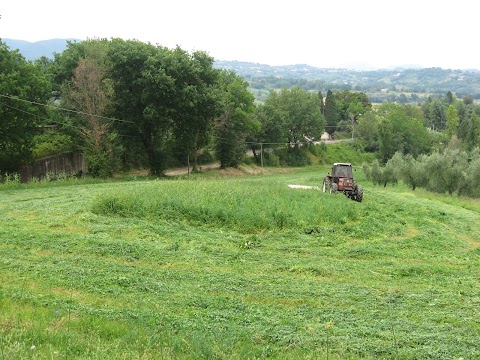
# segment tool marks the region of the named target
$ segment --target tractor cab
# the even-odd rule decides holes
[[[338,179],[339,178],[353,178],[352,167],[352,165],[348,163],[334,163],[332,167],[331,176]]]

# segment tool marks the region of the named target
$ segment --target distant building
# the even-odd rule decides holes
[[[331,139],[330,134],[329,136],[328,132],[324,132],[321,136],[321,141],[326,141]]]

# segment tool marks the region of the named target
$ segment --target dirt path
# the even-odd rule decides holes
[[[190,172],[189,171],[188,167],[178,167],[180,168],[169,169],[165,171],[165,175],[170,176],[174,176],[187,174]],[[199,167],[199,171],[203,171],[212,169],[216,169],[220,168],[220,163],[216,162],[216,163],[201,165],[197,166]],[[190,171],[191,173],[192,169],[190,166]]]

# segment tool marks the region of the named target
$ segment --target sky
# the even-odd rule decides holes
[[[272,65],[306,64],[317,67],[332,68],[385,68],[397,66],[439,67],[453,69],[480,69],[478,43],[480,3],[474,0],[404,0],[400,1],[378,0],[304,0],[288,1],[244,0],[240,1],[218,0],[135,0],[94,0],[71,1],[61,0],[1,0],[0,5],[0,38],[33,41],[70,38],[83,40],[89,38],[113,38],[134,39],[171,48],[178,46],[190,52],[198,50],[207,51],[215,60],[244,61]]]

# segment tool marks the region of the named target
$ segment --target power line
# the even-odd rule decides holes
[[[20,109],[11,105],[7,104],[3,102],[0,102],[0,104],[2,104],[5,106],[18,111],[26,114],[32,116],[36,117],[40,119],[54,123],[58,125],[61,125],[74,128],[81,131],[83,130],[81,128],[67,123],[63,123],[53,120],[49,118],[46,118],[36,114],[31,113],[22,109]]]
[[[23,99],[16,97],[0,94],[0,98],[1,97],[7,98],[12,100],[16,100],[32,104],[51,108],[68,112],[70,112],[86,116],[91,116],[113,121],[135,124],[134,122],[121,119],[119,119],[93,114],[88,113],[69,109],[53,105],[44,104],[36,102]]]
[[[55,124],[58,125],[69,127],[76,129],[80,131],[84,131],[84,129],[80,127],[70,124],[61,122],[48,118],[43,117],[39,115],[26,111],[0,101],[0,104],[28,115],[33,116],[38,118]],[[117,136],[124,137],[129,137],[136,138],[136,136],[120,134],[117,134]]]
[[[0,94],[0,97],[8,98],[8,99],[20,101],[32,104],[69,112],[75,113],[87,116],[91,116],[113,121],[135,124],[134,122],[126,120],[102,116],[69,109],[63,108],[58,106],[45,104],[27,100],[12,96]],[[78,130],[82,131],[83,129],[77,126],[71,125],[72,124],[63,123],[50,119],[45,118],[40,116],[18,108],[0,101],[0,103],[6,106],[29,115],[34,116],[47,121],[55,123],[55,124],[74,128]],[[289,145],[296,144],[300,145],[311,144],[314,142],[297,142],[293,143],[289,142],[245,142],[244,145]],[[133,137],[135,136],[123,135],[118,136],[127,137]],[[328,125],[324,128],[335,127],[339,126],[328,126]]]
[[[127,120],[108,117],[103,116],[84,112],[65,108],[54,105],[49,105],[23,99],[18,97],[0,94],[0,97],[4,97],[13,100],[21,101],[32,104],[47,107],[58,110],[75,113],[87,116],[91,116],[100,118],[113,121],[135,124],[135,122],[129,121]],[[337,128],[339,125],[326,125],[325,128]],[[350,125],[346,124],[341,126],[346,127]]]
[[[300,145],[311,144],[314,142],[245,142],[245,144],[254,145],[261,145],[259,144],[268,145],[294,145],[296,144]],[[226,138],[225,140],[227,140]],[[223,141],[223,138],[222,139]]]

